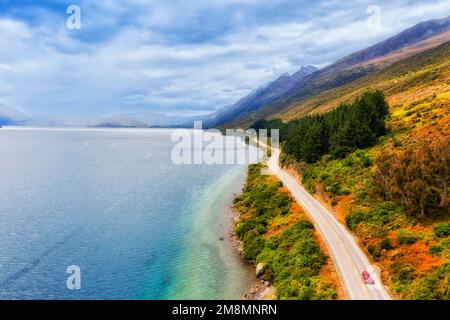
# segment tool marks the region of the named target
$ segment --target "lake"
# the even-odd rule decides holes
[[[235,193],[239,192],[245,178],[246,165],[176,165],[171,160],[171,151],[176,142],[171,141],[171,129],[87,129],[9,128],[0,128],[0,299],[240,299],[252,281],[252,270],[237,257],[228,241],[221,238],[231,226],[229,208]],[[73,265],[80,267],[81,290],[69,290],[66,285],[68,276],[67,268]]]

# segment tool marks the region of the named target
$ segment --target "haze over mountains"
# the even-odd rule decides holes
[[[17,110],[0,103],[0,125],[73,125],[113,127],[192,126],[193,120],[203,120],[204,127],[247,127],[257,120],[269,117],[322,92],[344,85],[382,69],[398,61],[450,41],[450,17],[422,22],[390,38],[374,45],[349,55],[319,70],[312,66],[304,66],[291,75],[285,74],[268,84],[255,90],[232,105],[226,106],[209,115],[201,116],[168,116],[151,112],[124,113],[101,118],[87,119],[40,117],[29,117]]]

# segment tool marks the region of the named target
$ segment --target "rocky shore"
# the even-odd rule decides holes
[[[243,298],[247,300],[266,300],[275,299],[275,289],[269,282],[264,280],[264,274],[263,269],[261,264],[257,265],[258,266],[252,265],[255,269],[255,283],[249,287]],[[227,233],[227,239],[231,244],[237,255],[246,263],[247,263],[242,256],[242,241],[236,238],[234,231],[234,227],[239,219],[239,213],[234,207],[230,207],[230,215],[232,222],[232,227]]]

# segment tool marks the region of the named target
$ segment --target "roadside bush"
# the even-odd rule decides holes
[[[434,234],[438,237],[442,237],[449,236],[450,234],[450,222],[445,222],[443,223],[439,223],[434,226]]]
[[[310,300],[319,299],[335,299],[336,293],[331,285],[320,280],[319,274],[322,267],[326,263],[326,258],[323,254],[313,238],[313,225],[308,221],[302,220],[279,235],[272,238],[265,242],[265,246],[262,252],[257,258],[257,262],[262,262],[266,263],[266,274],[272,279],[277,290],[278,299],[306,299]]]
[[[336,294],[333,285],[322,280],[320,276],[320,271],[326,262],[326,258],[314,238],[313,233],[314,227],[308,220],[299,220],[292,226],[286,226],[281,233],[270,236],[266,235],[267,229],[273,218],[287,215],[291,213],[292,197],[287,193],[281,191],[282,184],[260,174],[261,165],[250,165],[244,192],[234,202],[235,207],[241,214],[241,220],[237,224],[234,231],[237,238],[243,241],[243,247],[242,254],[244,259],[258,263],[263,261],[265,273],[264,278],[275,286],[278,299],[336,299]]]
[[[431,247],[430,245],[429,252],[434,255],[440,255],[438,254],[442,253],[443,249],[441,246],[437,245],[432,245]]]
[[[410,245],[416,243],[419,238],[418,235],[417,235],[412,232],[405,230],[399,230],[397,234],[397,240],[399,244],[403,244]]]
[[[345,220],[348,227],[353,231],[355,231],[358,224],[365,220],[366,218],[366,212],[359,210],[355,210],[357,211],[353,211],[348,215],[347,216]]]
[[[392,226],[396,218],[400,212],[400,208],[393,206],[392,203],[387,202],[369,210],[356,210],[351,212],[346,218],[346,224],[352,231],[356,231],[358,224],[363,223],[367,225],[377,226],[379,228],[377,229],[384,228],[384,230],[387,225]],[[376,230],[376,228],[373,229]]]
[[[374,259],[378,260],[381,256],[381,252],[380,247],[379,247],[375,245],[369,245],[367,248],[370,254]]]
[[[390,239],[386,238],[384,239],[380,242],[380,245],[381,249],[388,250],[394,249],[393,248],[392,243]]]

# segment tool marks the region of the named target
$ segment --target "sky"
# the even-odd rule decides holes
[[[0,102],[15,108],[31,116],[80,117],[107,116],[111,114],[147,111],[170,115],[191,115],[206,114],[233,103],[253,90],[286,73],[293,73],[303,65],[322,67],[346,55],[382,40],[422,21],[450,16],[450,0],[357,0],[353,1],[255,0],[107,0],[100,1],[26,0],[0,0]],[[80,29],[69,29],[67,7],[74,4],[80,8]]]

